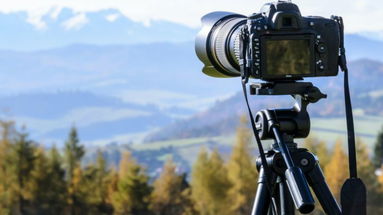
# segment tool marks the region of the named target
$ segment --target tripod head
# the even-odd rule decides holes
[[[308,183],[302,171],[294,162],[290,152],[289,148],[296,148],[293,138],[302,138],[307,137],[310,131],[310,119],[307,111],[307,107],[310,103],[314,103],[327,96],[319,91],[319,89],[309,82],[274,82],[272,83],[260,83],[250,85],[250,91],[252,95],[291,95],[295,100],[295,104],[293,108],[288,109],[262,110],[258,112],[254,120],[255,127],[258,132],[259,139],[274,139],[275,143],[273,149],[279,152],[283,158],[286,168],[283,176],[295,205],[298,210],[302,213],[310,213],[314,208],[314,200],[309,188]]]
[[[304,138],[308,136],[310,131],[310,119],[307,110],[307,106],[311,103],[315,103],[321,99],[328,97],[310,82],[275,82],[273,83],[259,83],[250,85],[250,91],[251,95],[291,95],[295,100],[295,104],[293,108],[287,109],[280,109],[269,111],[263,110],[258,112],[255,118],[256,125],[259,132],[259,137],[264,140],[269,139],[273,139],[274,135],[269,124],[267,114],[273,114],[278,124],[280,132],[289,136],[292,138]]]

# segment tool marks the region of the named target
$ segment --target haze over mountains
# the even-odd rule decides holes
[[[69,128],[74,124],[78,127],[82,139],[86,141],[95,141],[100,140],[111,141],[120,136],[126,142],[131,134],[140,134],[169,124],[181,118],[189,117],[213,105],[217,99],[224,100],[236,94],[240,88],[238,79],[216,79],[208,77],[200,72],[202,65],[195,56],[193,39],[197,30],[171,23],[158,21],[145,25],[133,22],[122,16],[115,10],[108,10],[80,15],[64,8],[56,17],[44,17],[47,27],[38,29],[26,22],[26,14],[21,13],[11,14],[0,14],[0,23],[3,27],[0,34],[0,107],[4,118],[12,119],[27,126],[33,137],[47,141],[59,141],[64,139]],[[350,60],[362,59],[372,59],[376,61],[364,60],[353,61],[352,66],[357,71],[351,85],[362,89],[359,95],[380,95],[382,75],[371,75],[381,71],[382,65],[378,62],[383,54],[383,42],[371,40],[357,35],[347,35],[347,52]],[[341,82],[337,79],[331,79],[331,85],[327,84],[328,79],[318,80],[322,86],[341,87]]]
[[[180,120],[149,135],[145,141],[159,141],[197,137],[216,136],[234,134],[239,122],[240,116],[248,113],[244,101],[243,94],[240,92],[230,98],[216,103],[210,108],[188,119]],[[353,102],[354,117],[359,118],[369,116],[383,117],[383,88],[382,84],[383,68],[383,63],[376,61],[362,59],[349,62],[351,91]],[[341,73],[338,77],[331,77],[322,79],[310,80],[324,93],[328,95],[327,99],[321,100],[315,104],[311,104],[307,107],[311,118],[344,118],[343,78]],[[293,106],[294,100],[289,96],[250,96],[250,102],[254,112],[267,108],[289,108]]]
[[[122,44],[152,43],[155,42],[183,42],[193,40],[196,30],[177,24],[164,21],[155,21],[144,24],[132,21],[121,14],[118,10],[112,9],[95,12],[81,13],[73,11],[70,9],[64,8],[43,17],[40,24],[32,25],[28,19],[28,14],[24,12],[6,14],[0,13],[0,24],[2,27],[0,31],[0,45],[1,49],[28,51],[33,50],[49,49],[66,46],[74,44],[94,44],[99,45]]]

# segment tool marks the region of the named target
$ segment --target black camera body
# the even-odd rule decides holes
[[[202,18],[203,27],[196,40],[196,52],[201,61],[205,64],[203,72],[208,75],[215,77],[235,77],[240,76],[240,62],[244,61],[251,77],[268,81],[289,80],[299,80],[305,77],[334,76],[338,74],[340,39],[339,23],[334,20],[315,16],[302,17],[298,7],[290,2],[281,1],[265,4],[260,12],[247,17],[241,15],[223,12],[210,13]],[[248,40],[240,39],[245,32],[248,36]],[[246,53],[241,55],[241,45]]]

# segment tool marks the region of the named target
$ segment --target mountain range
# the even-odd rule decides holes
[[[15,120],[18,124],[27,126],[34,138],[48,142],[64,140],[70,126],[76,125],[83,140],[92,142],[96,141],[131,140],[131,135],[144,135],[148,132],[167,126],[181,119],[190,118],[189,127],[194,127],[192,120],[199,116],[204,116],[204,111],[224,108],[213,104],[221,104],[239,97],[236,93],[240,90],[239,79],[218,79],[205,76],[201,71],[202,65],[195,55],[193,39],[198,29],[189,28],[178,24],[160,21],[154,21],[149,24],[137,23],[125,17],[117,10],[108,10],[80,14],[64,8],[57,15],[43,17],[44,26],[39,29],[27,22],[27,14],[21,13],[0,14],[0,23],[3,27],[0,34],[0,108],[2,118]],[[383,42],[353,34],[346,36],[346,43],[351,72],[356,71],[351,80],[351,86],[357,86],[352,93],[357,94],[356,107],[362,108],[366,115],[378,112],[373,106],[378,104],[381,93],[380,83],[382,79],[377,72],[383,67],[379,61],[383,55]],[[339,77],[315,80],[329,95],[340,95],[341,81]],[[238,101],[227,105],[233,109],[220,113],[223,115],[240,109]],[[325,106],[334,110],[330,113],[336,115],[338,102]],[[270,104],[266,98],[261,101]]]
[[[43,93],[13,96],[0,98],[1,109],[3,118],[12,119],[21,125],[25,125],[33,137],[47,144],[66,138],[69,127],[76,126],[81,134],[82,140],[89,141],[126,134],[144,132],[157,127],[165,125],[173,121],[174,118],[183,114],[189,114],[188,110],[177,109],[179,115],[176,115],[174,109],[159,109],[153,105],[144,105],[129,103],[123,101],[117,98],[92,94],[88,92],[59,92],[51,94]]]
[[[202,137],[212,137],[234,133],[239,122],[240,117],[247,114],[244,98],[242,93],[238,93],[230,98],[222,101],[216,102],[212,107],[205,111],[199,113],[190,118],[177,121],[149,135],[146,139],[147,142]],[[376,116],[376,120],[383,116],[383,88],[382,84],[383,70],[383,63],[376,61],[361,59],[362,60],[353,61],[349,64],[351,92],[353,104],[354,115],[357,117]],[[316,104],[309,104],[308,111],[311,117],[318,118],[344,118],[343,78],[341,74],[337,77],[329,77],[309,80],[313,82],[323,93],[327,94],[327,99],[321,100]],[[257,111],[262,109],[279,108],[289,108],[293,106],[294,100],[289,96],[250,96],[250,101],[253,111]]]

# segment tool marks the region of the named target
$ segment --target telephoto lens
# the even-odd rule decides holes
[[[202,22],[203,26],[196,39],[196,48],[195,46],[196,53],[199,58],[204,64],[203,72],[207,75],[214,77],[235,77],[240,76],[239,59],[239,39],[241,27],[246,24],[246,16],[227,12],[214,12],[206,15],[202,18]]]
[[[215,12],[205,15],[202,19],[202,28],[196,39],[196,53],[204,65],[203,72],[207,75],[220,78],[225,77],[240,77],[240,62],[243,62],[243,73],[249,78],[260,79],[266,81],[288,81],[301,80],[307,77],[336,76],[338,72],[340,39],[339,24],[334,18],[326,18],[315,16],[302,16],[297,5],[284,1],[279,1],[272,3],[265,4],[258,13],[254,13],[247,17],[242,15],[228,12]]]

